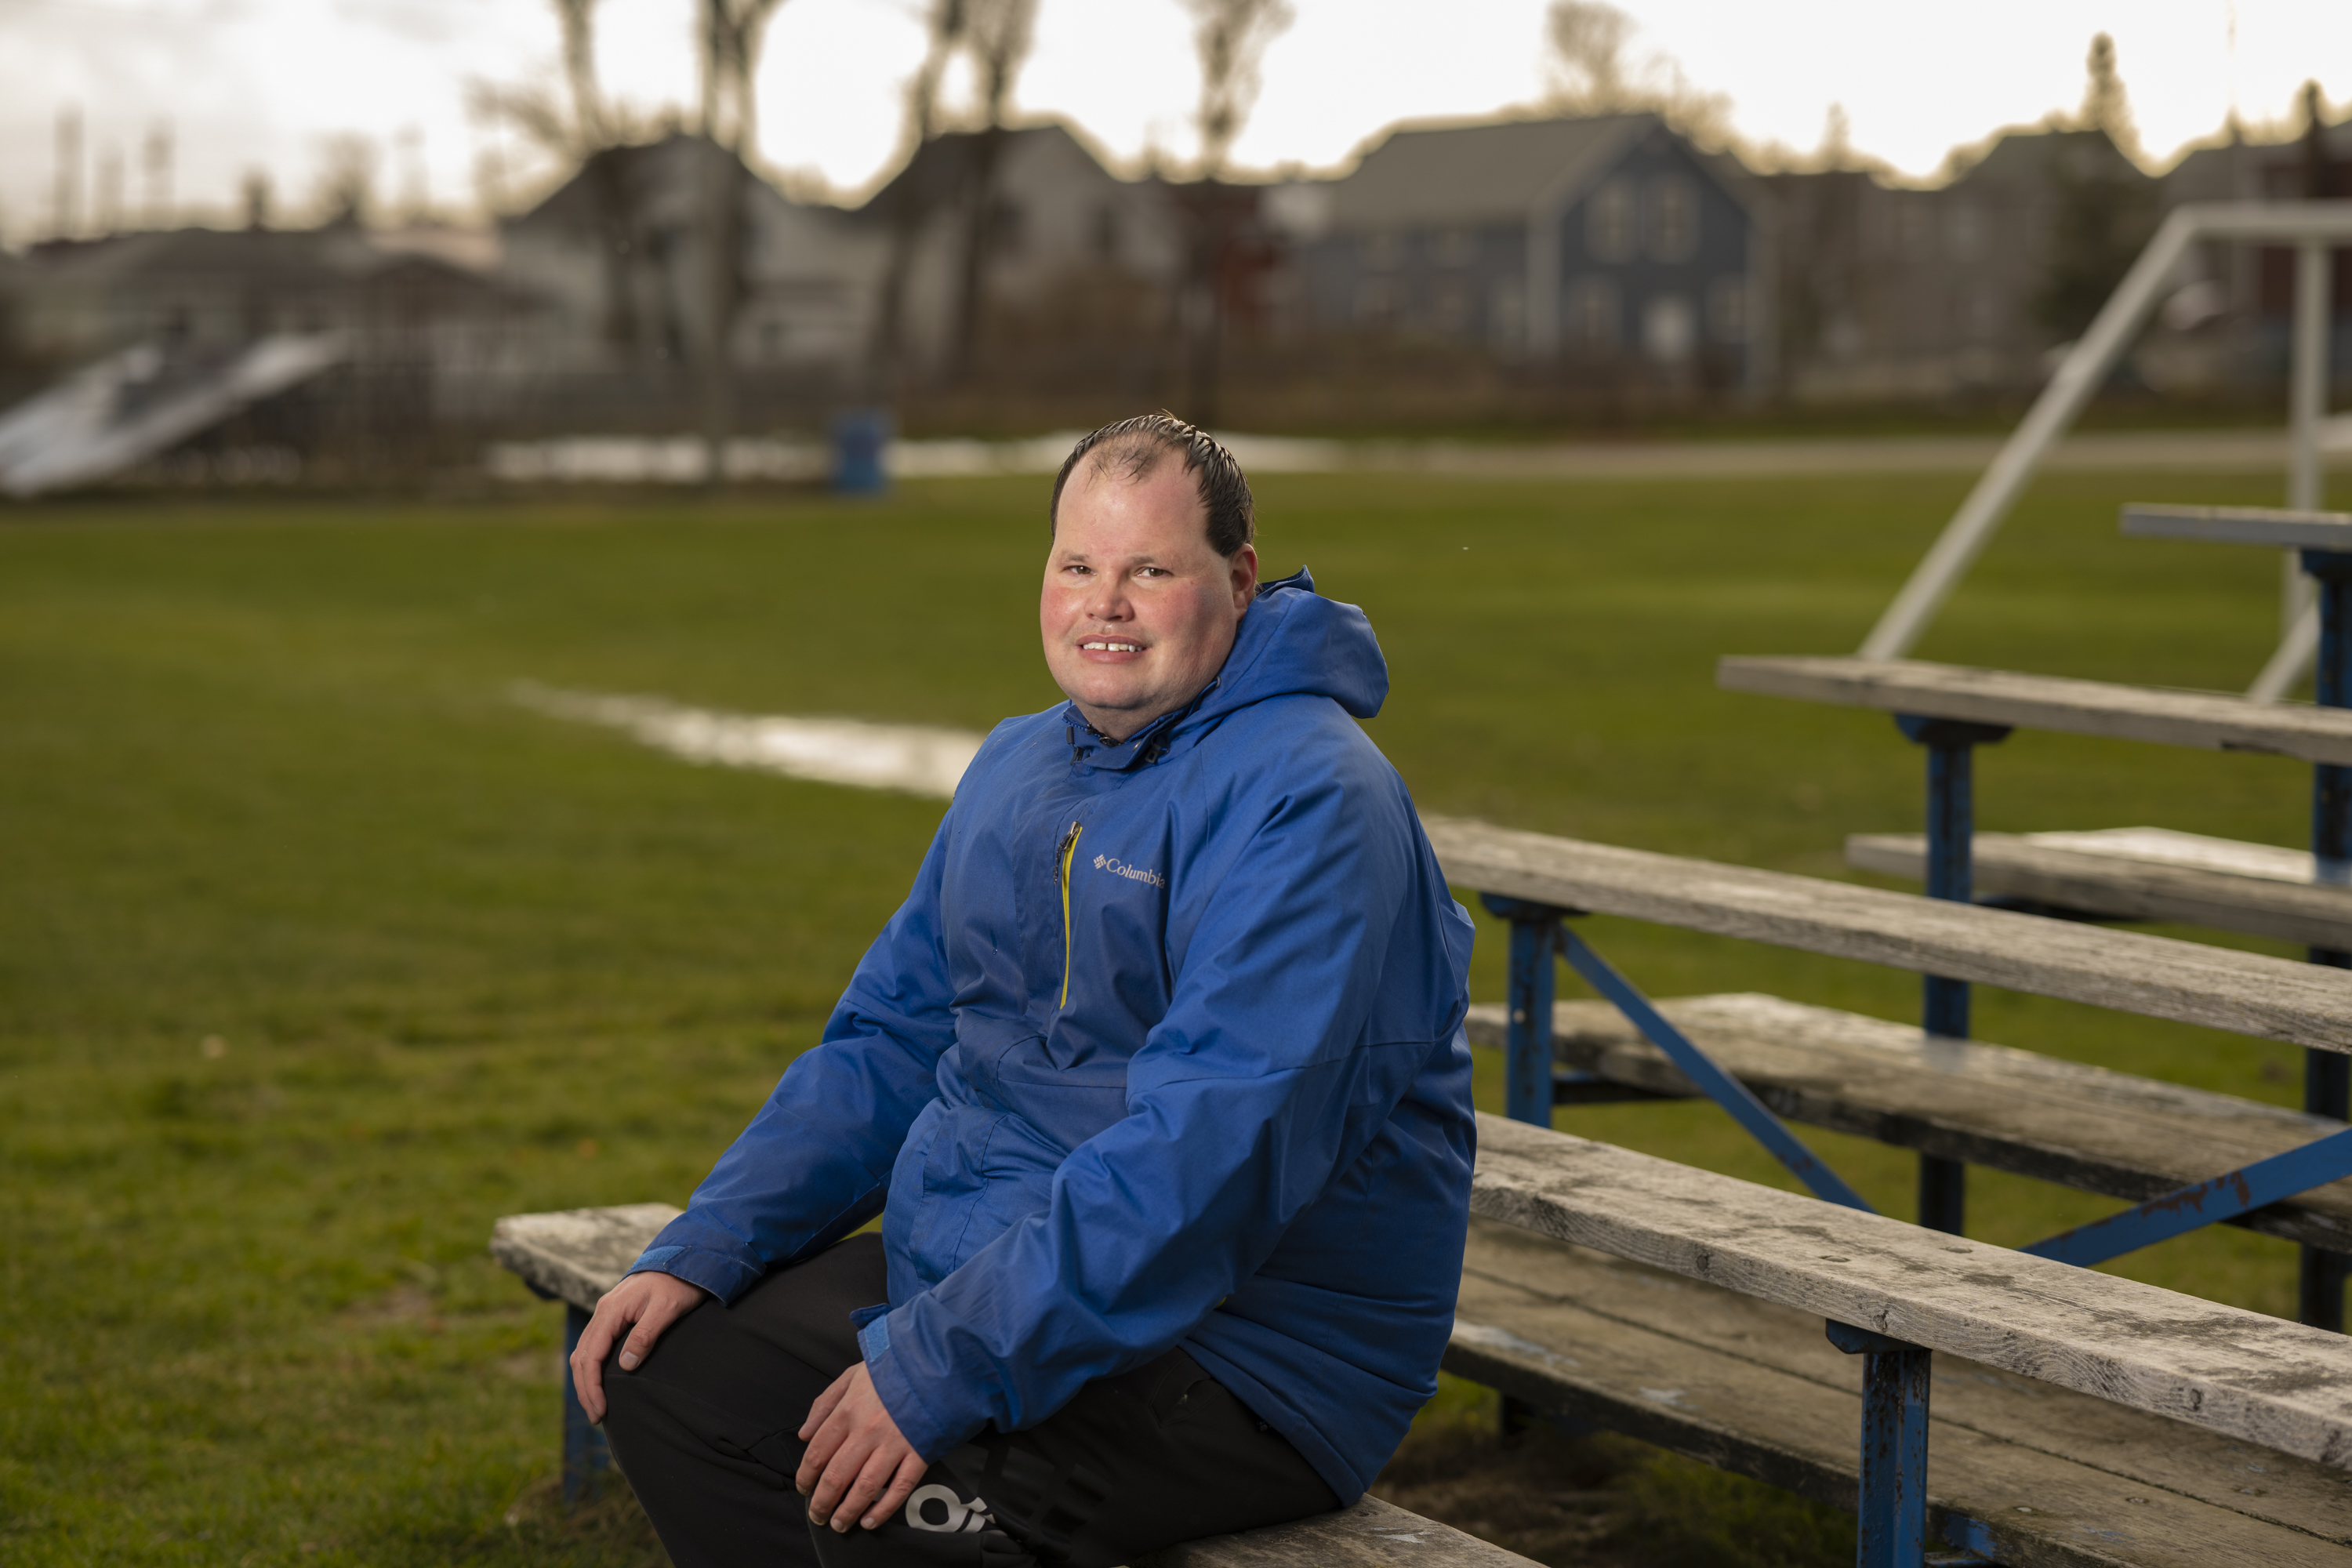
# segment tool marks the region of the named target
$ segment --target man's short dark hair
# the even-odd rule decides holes
[[[1192,473],[1205,514],[1207,541],[1218,555],[1228,559],[1255,539],[1254,498],[1234,454],[1207,433],[1163,410],[1108,424],[1080,439],[1068,456],[1055,479],[1049,505],[1049,525],[1057,522],[1059,500],[1071,476],[1090,455],[1097,468],[1108,468],[1130,485],[1146,479],[1168,454],[1181,454],[1187,471]]]

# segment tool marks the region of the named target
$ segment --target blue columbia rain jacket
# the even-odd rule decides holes
[[[1387,668],[1361,610],[1319,597],[1304,572],[1261,589],[1219,679],[1192,705],[1112,745],[1067,706],[997,725],[964,776],[905,903],[867,952],[817,1046],[793,1062],[772,1098],[639,1261],[733,1300],[769,1269],[828,1246],[883,1210],[890,1300],[862,1317],[861,1346],[878,1394],[916,1451],[935,1459],[989,1425],[1015,1431],[1045,1419],[1089,1381],[1139,1365],[1177,1344],[1297,1447],[1344,1501],[1363,1492],[1433,1389],[1459,1285],[1474,1152],[1470,1057],[1462,1033],[1473,925],[1452,898],[1400,777],[1349,717],[1376,714],[1387,691]]]

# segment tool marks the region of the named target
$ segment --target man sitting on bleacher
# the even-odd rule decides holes
[[[1307,574],[1259,584],[1250,490],[1228,450],[1165,414],[1109,426],[1079,442],[1055,482],[1040,616],[1046,662],[1068,704],[998,725],[965,774],[905,902],[865,957],[825,1030],[625,1280],[601,1301],[571,1363],[580,1394],[681,1568],[761,1562],[1115,1564],[1168,1543],[1320,1513],[1359,1497],[1432,1393],[1458,1288],[1475,1139],[1465,1020],[1471,922],[1452,898],[1401,779],[1353,721],[1379,711],[1387,668],[1362,612],[1318,596]],[[895,596],[880,543],[863,591],[877,638],[932,636]],[[848,1236],[880,1211],[882,1234]]]

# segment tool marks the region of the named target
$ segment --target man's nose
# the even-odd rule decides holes
[[[1089,618],[1099,621],[1122,621],[1129,616],[1129,605],[1125,596],[1123,582],[1114,577],[1101,576],[1089,583],[1082,605],[1083,611]]]

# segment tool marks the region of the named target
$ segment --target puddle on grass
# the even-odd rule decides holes
[[[573,692],[521,681],[509,689],[513,700],[540,713],[615,729],[646,744],[696,763],[751,769],[819,782],[949,798],[983,739],[976,733],[937,727],[882,724],[860,720],[731,714],[688,707],[654,697]]]

